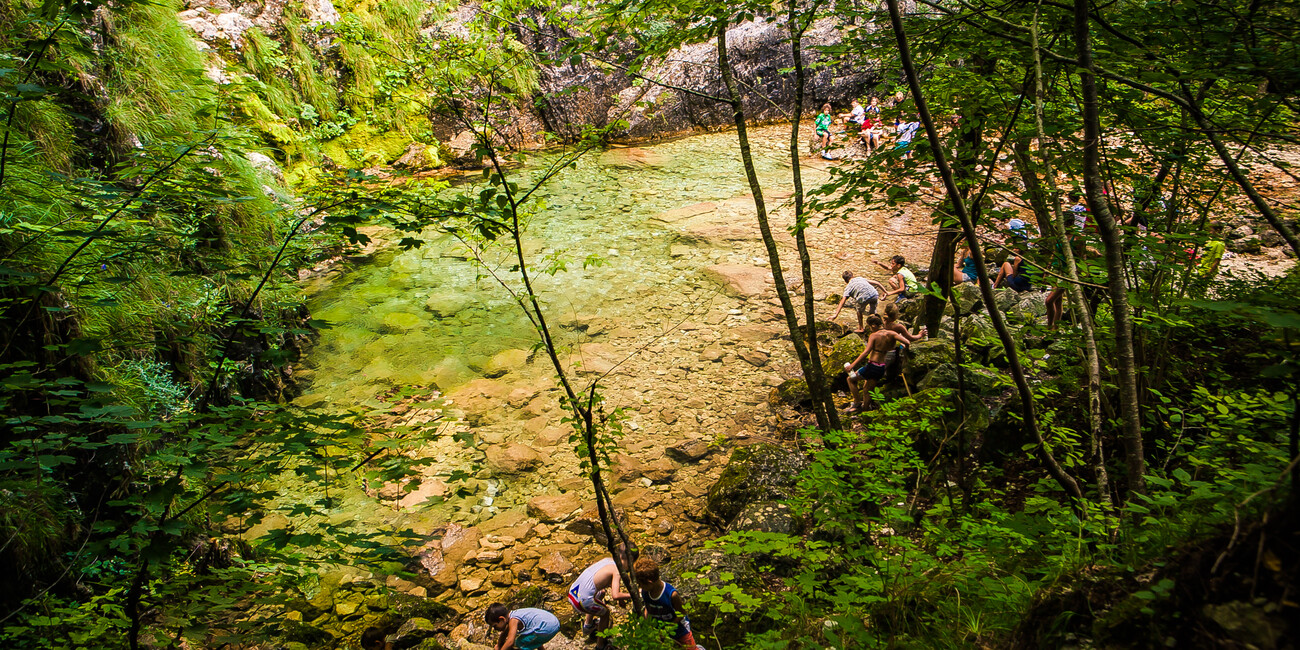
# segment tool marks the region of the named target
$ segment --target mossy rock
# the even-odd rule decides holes
[[[804,409],[811,408],[812,400],[810,390],[805,380],[801,378],[792,378],[785,381],[773,388],[769,396],[769,404],[775,407],[784,407]]]
[[[916,385],[929,372],[943,364],[952,362],[954,353],[952,341],[943,339],[930,339],[913,342],[909,347],[904,371],[906,378],[912,385]]]
[[[824,355],[823,367],[826,374],[830,375],[843,370],[843,366],[856,360],[865,349],[865,342],[858,335],[848,335],[839,339],[831,350]]]
[[[365,122],[359,122],[348,129],[344,135],[321,144],[321,151],[339,166],[353,168],[363,168],[390,164],[406,154],[411,138],[399,131],[381,131],[375,126]]]
[[[752,593],[761,588],[759,576],[749,560],[742,556],[730,555],[714,549],[697,549],[689,552],[662,568],[662,578],[678,590],[689,607],[692,628],[697,640],[703,643],[705,638],[713,638],[723,647],[731,647],[742,641],[746,633],[760,631],[753,628],[755,621],[745,621],[736,611],[724,612],[718,603],[708,602],[700,598],[704,593],[733,585],[747,593]]]
[[[808,465],[807,459],[801,452],[773,444],[760,444],[736,449],[718,480],[709,489],[706,508],[708,514],[721,522],[730,522],[748,505],[755,502],[788,498],[801,473]]]
[[[952,288],[956,298],[957,305],[963,314],[983,309],[983,304],[979,289],[974,283],[968,282],[964,282]],[[951,314],[951,305],[946,311]]]
[[[1000,311],[1005,312],[1011,309],[1018,303],[1020,296],[1014,289],[1005,288],[994,289],[995,303]]]
[[[989,369],[965,366],[963,380],[965,389],[981,395],[988,395],[998,392],[1009,383],[1009,378]],[[954,390],[958,388],[958,365],[951,363],[943,363],[931,370],[917,385],[918,389],[923,390],[934,388],[949,388]]]
[[[799,534],[800,522],[796,519],[788,506],[777,501],[764,501],[753,503],[748,505],[727,524],[726,532],[745,531],[767,532],[785,534]]]
[[[938,450],[939,445],[946,439],[948,445],[955,447],[957,443],[956,437],[948,434],[963,424],[959,409],[955,390],[933,388],[916,392],[912,398],[916,406],[905,411],[909,416],[941,407],[944,411],[941,427],[937,421],[915,441],[922,454],[931,454]],[[991,421],[991,411],[978,395],[972,392],[967,392],[964,399],[966,416],[964,424],[967,440],[983,433],[989,428]]]
[[[1008,399],[995,403],[990,410],[991,418],[990,423],[984,435],[984,442],[980,449],[981,458],[992,460],[999,457],[1012,458],[1023,456],[1023,447],[1033,441],[1023,425],[1021,417],[1021,404],[1018,394],[1013,393]]]
[[[817,338],[820,345],[832,345],[842,337],[851,332],[851,328],[839,322],[827,320],[823,320],[816,323]],[[804,337],[806,341],[806,333]]]

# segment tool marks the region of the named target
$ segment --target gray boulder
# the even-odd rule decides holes
[[[663,567],[662,578],[677,589],[690,607],[692,627],[698,641],[703,642],[702,636],[713,636],[722,647],[731,647],[740,642],[747,632],[758,631],[753,628],[754,621],[745,621],[735,610],[726,612],[716,604],[703,601],[699,597],[707,592],[733,585],[748,593],[761,588],[759,576],[748,559],[711,549],[696,549]]]
[[[730,522],[751,503],[789,498],[800,474],[808,465],[808,460],[801,452],[773,444],[765,444],[736,448],[722,474],[709,490],[706,505],[707,514],[722,522]]]

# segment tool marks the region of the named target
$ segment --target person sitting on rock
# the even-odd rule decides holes
[[[858,322],[858,327],[855,332],[861,334],[864,330],[864,316],[868,307],[870,307],[870,313],[875,314],[881,292],[887,291],[884,285],[874,280],[862,277],[856,277],[852,271],[846,270],[841,274],[846,284],[843,296],[832,319],[837,320],[847,300],[852,299],[857,312]]]
[[[868,333],[865,349],[853,362],[844,364],[854,404],[845,412],[851,414],[867,410],[870,402],[870,393],[885,375],[887,370],[886,355],[894,348],[896,343],[905,346],[910,345],[910,341],[896,331],[889,329],[882,329],[883,321],[879,315],[873,313],[865,319]]]
[[[976,282],[977,278],[976,264],[968,246],[964,246],[960,251],[960,254],[954,257],[955,262],[953,269],[953,284],[955,285],[967,282]]]
[[[891,274],[889,290],[882,295],[884,299],[898,294],[901,298],[908,299],[914,298],[920,291],[920,285],[914,273],[905,266],[906,262],[902,255],[894,255],[888,265],[878,260],[873,260],[873,262]]]
[[[597,641],[599,632],[610,627],[610,611],[605,601],[606,595],[615,600],[624,600],[632,598],[630,594],[621,590],[619,566],[629,571],[640,554],[636,548],[629,549],[620,547],[622,558],[618,565],[613,558],[605,558],[591,565],[584,570],[570,587],[567,595],[570,603],[578,613],[586,615],[582,629],[589,643]],[[603,649],[608,645],[606,639],[600,639],[596,648]]]
[[[679,591],[661,579],[658,564],[651,558],[639,558],[634,565],[634,576],[641,593],[647,616],[672,626],[671,637],[685,649],[694,650],[698,647],[691,631],[689,619],[685,611],[683,597]]]
[[[500,636],[494,650],[537,650],[543,648],[545,643],[554,638],[560,632],[560,622],[554,614],[546,610],[534,608],[524,608],[511,611],[502,603],[493,603],[487,608],[484,617],[488,625],[500,632]]]
[[[1022,251],[1020,246],[1016,246],[1013,253],[1002,264],[994,282],[994,288],[1005,287],[1011,288],[1018,293],[1022,293],[1031,289],[1032,283],[1029,274],[1032,270],[1031,266],[1025,262]]]

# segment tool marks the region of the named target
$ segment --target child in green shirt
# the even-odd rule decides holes
[[[831,131],[830,129],[834,119],[831,114],[831,105],[827,103],[823,105],[820,113],[815,116],[814,123],[816,136],[820,141],[820,148],[824,151],[830,147]]]

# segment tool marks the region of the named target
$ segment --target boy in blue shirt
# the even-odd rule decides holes
[[[700,647],[696,643],[690,628],[690,622],[684,610],[684,600],[679,592],[661,579],[658,565],[653,559],[646,557],[637,560],[634,565],[634,577],[640,590],[647,616],[674,626],[670,634],[675,641],[688,650],[695,650]]]
[[[493,603],[487,609],[484,616],[486,622],[501,633],[494,650],[539,650],[561,630],[558,618],[549,611],[533,608],[524,608],[511,611],[502,603]]]

